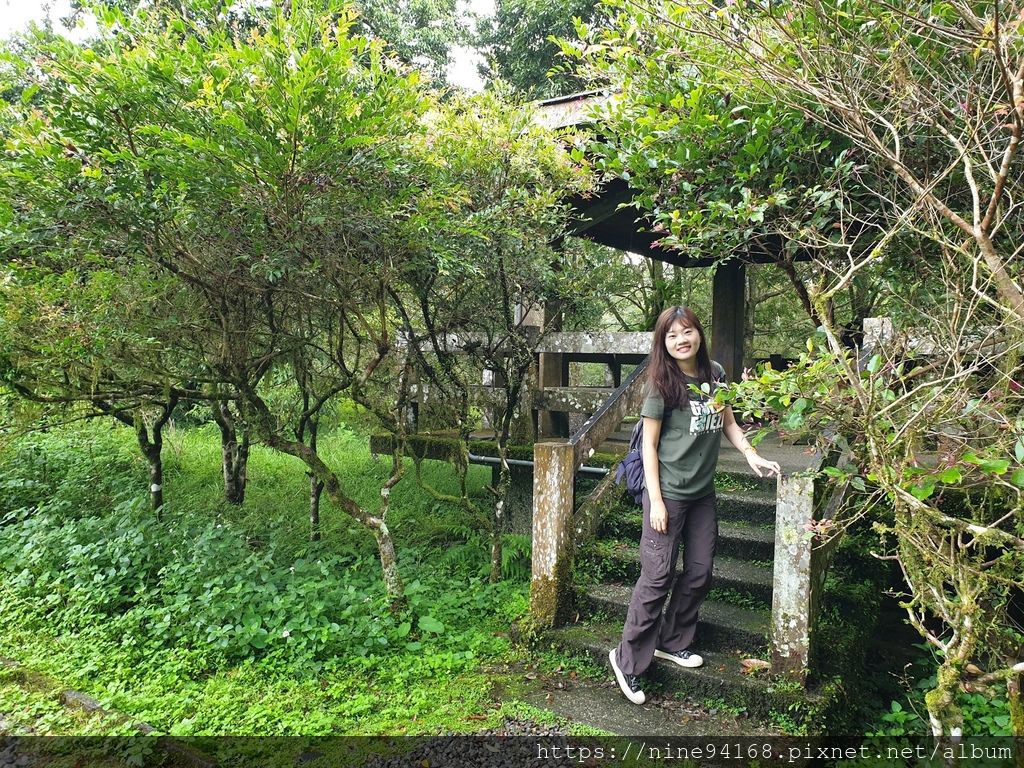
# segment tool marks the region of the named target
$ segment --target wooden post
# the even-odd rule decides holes
[[[622,375],[622,363],[613,358],[613,360],[608,363],[608,370],[611,380],[611,386],[615,388],[621,387]]]
[[[778,480],[771,628],[771,658],[773,672],[786,675],[805,683],[809,662],[814,615],[812,556],[813,538],[808,528],[814,514],[814,480],[812,475],[783,476]]]
[[[574,482],[576,453],[573,445],[566,442],[539,442],[534,445],[533,523],[532,530],[532,573],[530,593],[530,613],[535,624],[540,627],[554,627],[565,622],[571,605],[572,583]]]
[[[746,263],[734,258],[718,265],[714,273],[713,283],[712,335],[711,356],[724,367],[727,379],[731,381],[738,381],[743,369],[743,347],[746,306],[745,297],[745,281]]]

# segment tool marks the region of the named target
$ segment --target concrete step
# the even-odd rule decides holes
[[[656,659],[644,676],[644,690],[648,697],[647,706],[668,700],[686,701],[701,708],[729,709],[747,722],[744,728],[753,733],[756,726],[749,718],[766,721],[773,711],[785,712],[792,703],[806,701],[816,694],[784,685],[779,685],[763,672],[744,674],[740,661],[745,655],[701,649],[704,665],[695,669],[683,668],[671,662]],[[608,652],[620,642],[622,623],[601,622],[572,625],[550,632],[551,641],[569,652],[587,656],[608,670],[610,689],[628,707],[638,708],[628,703],[619,691],[608,663]],[[702,729],[694,733],[710,733]],[[688,732],[680,730],[679,736]]]
[[[718,552],[725,556],[743,560],[752,560],[770,564],[774,558],[775,535],[773,529],[761,526],[755,526],[740,522],[720,521],[719,525]]]
[[[529,691],[521,696],[524,701],[570,722],[618,736],[648,736],[666,738],[688,736],[732,737],[763,736],[778,733],[743,713],[737,714],[726,710],[719,702],[680,699],[669,685],[663,693],[651,688],[644,705],[635,705],[624,698],[610,673],[604,681],[581,679],[563,679],[537,690]],[[582,653],[586,650],[574,646],[573,653]],[[604,663],[607,668],[607,649],[604,649]]]
[[[720,521],[720,534],[722,522],[741,523],[749,527],[758,527],[762,529],[760,534],[749,533],[748,540],[755,542],[754,548],[764,552],[762,541],[775,540],[772,531],[775,521],[775,496],[772,492],[747,491],[718,491],[717,496],[718,517]],[[642,509],[627,499],[606,515],[601,525],[600,536],[624,539],[639,539],[642,528]],[[768,551],[773,551],[773,542]]]
[[[616,462],[620,459],[625,456],[628,451],[628,441],[606,440],[600,444],[599,452],[616,457]]]
[[[742,489],[749,489],[753,491],[769,493],[774,498],[777,486],[777,478],[766,476],[759,477],[752,472],[742,457],[726,458],[723,454],[720,458],[716,473],[716,484],[726,483]]]
[[[772,592],[772,567],[721,555],[715,555],[713,588],[733,593],[766,609],[770,608]],[[601,542],[599,560],[595,565],[599,576],[602,580],[633,585],[639,577],[641,568],[638,544],[618,541],[620,542]],[[682,571],[685,553],[681,553],[676,568],[677,573]]]
[[[774,556],[774,531],[766,526],[734,521],[720,520],[719,524],[718,553],[723,556],[746,560],[753,560],[770,563]],[[635,511],[610,517],[602,524],[599,534],[600,538],[606,540],[622,540],[635,543],[640,539],[642,528],[642,518],[638,507]]]
[[[718,516],[720,520],[743,521],[764,526],[774,526],[776,510],[776,496],[774,486],[770,491],[760,490],[727,491],[718,493]]]
[[[694,645],[694,649],[702,654],[706,651],[741,651],[746,655],[756,656],[766,649],[770,615],[768,610],[745,608],[713,600],[706,600],[701,608]],[[601,616],[621,627],[625,620],[633,585],[603,583],[586,588],[579,596],[580,615],[584,617]]]
[[[608,441],[623,442],[627,443],[631,440],[633,425],[623,425],[623,427],[609,435],[606,439]]]

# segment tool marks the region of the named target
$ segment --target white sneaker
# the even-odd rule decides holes
[[[635,675],[627,675],[622,672],[618,666],[615,659],[615,650],[614,648],[609,651],[609,660],[619,686],[626,698],[630,701],[635,704],[641,705],[645,703],[646,698],[644,693],[640,686],[639,677]]]
[[[685,668],[693,668],[700,667],[703,663],[703,658],[699,655],[688,650],[672,651],[664,651],[657,648],[654,653],[655,657],[671,661]]]

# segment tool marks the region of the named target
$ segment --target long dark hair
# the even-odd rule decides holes
[[[669,355],[665,345],[667,333],[674,323],[678,321],[685,327],[692,327],[697,331],[700,341],[696,357],[698,383],[711,385],[714,376],[704,330],[698,318],[690,308],[683,306],[674,306],[664,310],[658,317],[653,333],[648,372],[651,390],[660,393],[666,408],[680,408],[689,406],[689,396],[688,385],[693,380],[688,380],[680,369],[676,360]]]

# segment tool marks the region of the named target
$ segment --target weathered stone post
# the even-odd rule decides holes
[[[537,442],[534,446],[533,532],[532,569],[530,596],[530,614],[537,627],[554,627],[564,622],[570,609],[572,593],[572,563],[574,543],[573,518],[574,498],[575,448],[569,442]]]
[[[815,613],[812,565],[812,548],[815,540],[809,526],[814,518],[814,475],[809,473],[778,478],[771,632],[771,659],[773,672],[787,675],[804,682],[807,674]]]
[[[560,352],[540,352],[538,356],[537,367],[538,371],[537,386],[539,391],[549,388],[560,388],[568,385],[568,358]],[[568,414],[555,411],[541,410],[538,415],[537,437],[569,437]],[[548,302],[543,309],[548,331],[560,331],[562,326],[562,310],[560,302]]]

